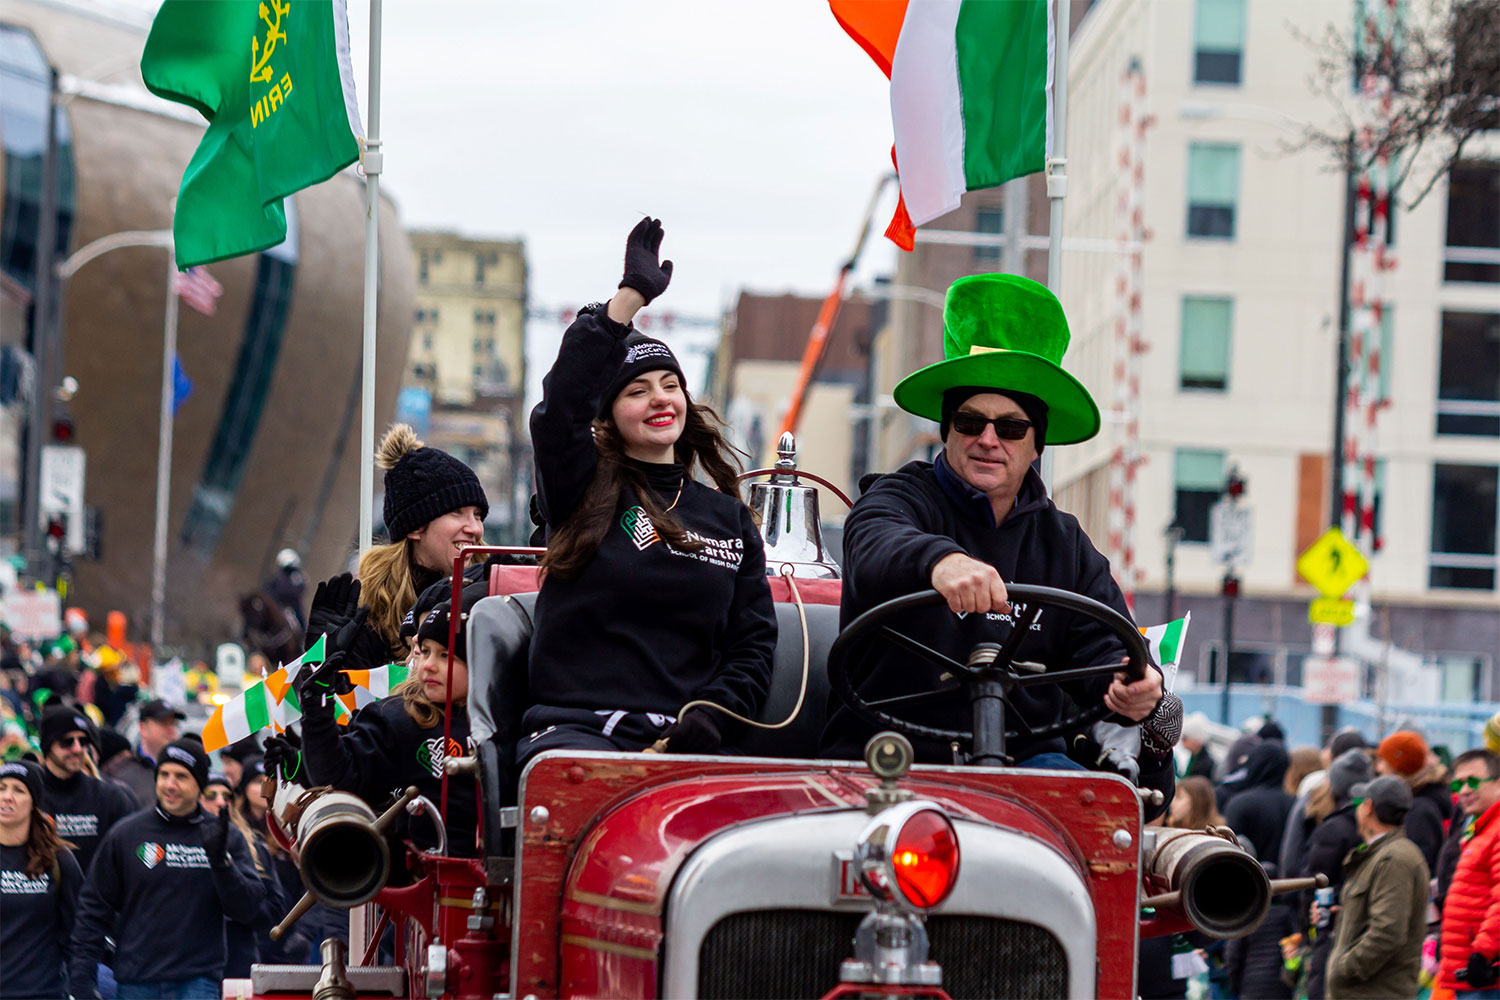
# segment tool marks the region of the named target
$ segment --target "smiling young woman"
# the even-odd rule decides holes
[[[659,261],[662,225],[649,217],[635,227],[627,242],[624,279],[608,305],[586,307],[567,331],[530,423],[536,459],[539,508],[547,524],[547,545],[530,656],[530,691],[518,761],[546,749],[640,750],[665,737],[667,752],[717,752],[726,724],[718,711],[696,707],[677,719],[683,705],[702,698],[746,717],[758,712],[767,691],[776,628],[759,529],[739,496],[736,460],[713,410],[689,398],[678,361],[667,344],[633,330],[631,320],[671,279],[672,263]],[[700,469],[714,486],[693,478]]]

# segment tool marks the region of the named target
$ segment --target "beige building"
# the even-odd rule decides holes
[[[1344,177],[1321,150],[1291,151],[1308,124],[1336,131],[1336,109],[1310,86],[1319,52],[1303,38],[1354,30],[1354,0],[1309,4],[1288,0],[1099,0],[1074,35],[1069,77],[1069,182],[1064,229],[1069,237],[1111,241],[1119,236],[1117,156],[1123,75],[1132,58],[1144,66],[1146,131],[1141,199],[1146,230],[1140,311],[1147,351],[1140,362],[1140,444],[1134,579],[1141,617],[1155,620],[1166,583],[1167,527],[1181,526],[1174,581],[1195,616],[1202,657],[1184,666],[1206,676],[1210,646],[1222,643],[1217,595],[1224,569],[1210,554],[1208,513],[1232,465],[1244,474],[1254,523],[1231,676],[1296,685],[1309,647],[1308,600],[1316,595],[1293,568],[1297,556],[1331,521],[1330,482],[1345,206]],[[1384,278],[1390,318],[1382,335],[1381,389],[1388,402],[1376,420],[1378,548],[1370,572],[1374,616],[1362,626],[1428,659],[1444,698],[1467,700],[1500,696],[1492,675],[1500,639],[1500,551],[1497,547],[1497,484],[1500,480],[1500,131],[1471,142],[1464,164],[1414,208],[1397,206],[1391,243],[1398,265]],[[1070,251],[1064,255],[1062,296],[1074,332],[1068,362],[1106,410],[1105,430],[1092,443],[1056,450],[1054,493],[1103,543],[1110,458],[1123,433],[1125,414],[1113,409],[1117,256]]]
[[[523,241],[473,238],[450,232],[418,230],[409,232],[416,278],[414,325],[397,414],[417,426],[426,442],[454,454],[475,469],[490,501],[490,542],[519,542],[527,535],[526,512],[530,472],[524,409],[527,267]]]

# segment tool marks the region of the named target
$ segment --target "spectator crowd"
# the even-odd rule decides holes
[[[1196,829],[1223,827],[1257,857],[1271,878],[1326,876],[1328,887],[1275,896],[1267,919],[1246,938],[1224,942],[1190,934],[1141,944],[1141,997],[1292,998],[1500,998],[1500,780],[1500,757],[1487,747],[1452,756],[1411,729],[1394,732],[1372,745],[1355,729],[1340,730],[1322,747],[1288,747],[1282,728],[1271,720],[1254,720],[1220,757],[1213,752],[1212,724],[1201,714],[1186,718],[1178,751],[1179,781],[1165,825]]]

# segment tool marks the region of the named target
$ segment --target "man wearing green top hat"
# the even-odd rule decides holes
[[[1099,409],[1083,385],[1060,366],[1071,335],[1062,308],[1048,288],[1018,275],[988,274],[960,278],[948,290],[944,311],[944,360],[907,376],[894,388],[895,403],[912,414],[940,421],[944,448],[933,463],[916,461],[878,479],[856,503],[845,523],[841,626],[883,601],[931,587],[948,602],[909,611],[891,626],[962,662],[978,642],[1004,642],[1022,609],[1007,603],[1006,581],[1054,587],[1094,598],[1129,616],[1122,592],[1075,517],[1057,509],[1032,464],[1046,445],[1072,444],[1092,438],[1100,428]],[[1010,710],[1034,727],[1059,721],[1070,700],[1081,707],[1102,703],[1129,720],[1146,720],[1163,702],[1162,674],[1153,667],[1140,682],[1128,683],[1122,673],[1064,686],[1035,686],[1013,692]],[[1081,615],[1048,606],[1016,652],[1016,658],[1060,669],[1124,662],[1125,647],[1105,626]],[[874,644],[855,681],[864,700],[873,701],[954,687],[936,668],[892,643]],[[914,722],[952,730],[969,730],[973,709],[957,690],[949,697],[918,700],[893,710]],[[833,757],[858,757],[874,729],[848,707],[838,706],[823,733],[822,750]],[[1006,752],[1021,766],[1075,768],[1062,737],[1022,738],[1010,740]],[[951,745],[914,740],[919,761],[954,763]]]

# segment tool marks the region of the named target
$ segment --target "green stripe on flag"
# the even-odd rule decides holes
[[[268,693],[264,682],[259,682],[246,690],[241,697],[244,701],[247,726],[251,734],[258,732],[271,724]]]
[[[963,3],[956,26],[956,50],[964,129],[964,172],[968,191],[993,186],[1045,168],[1047,115],[1048,0],[1009,0],[1005,2],[969,2]]]
[[[1181,642],[1185,625],[1185,619],[1178,619],[1166,625],[1159,642],[1160,662],[1164,664],[1178,662]]]

